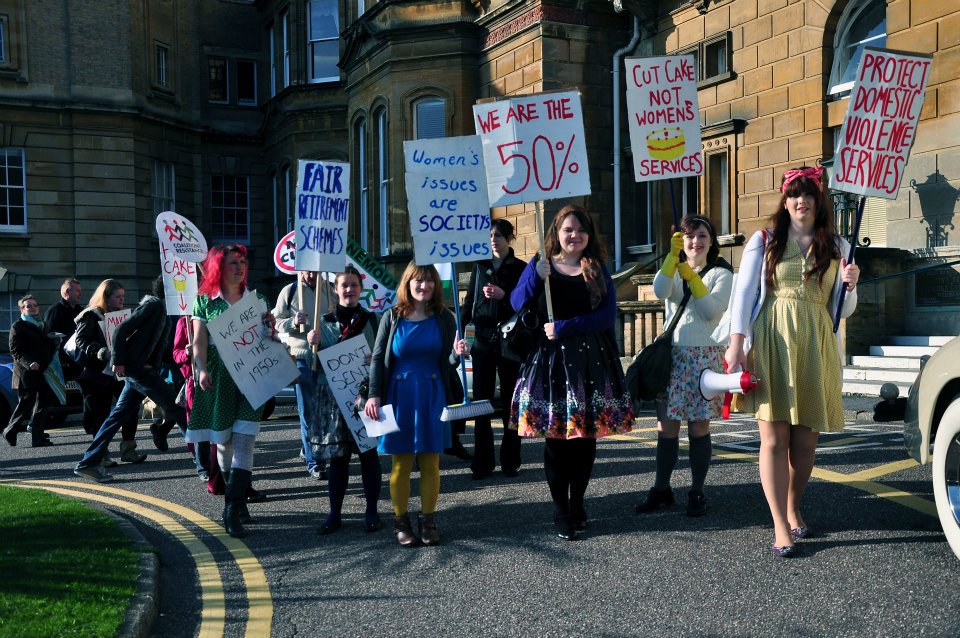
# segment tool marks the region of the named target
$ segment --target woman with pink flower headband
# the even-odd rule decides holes
[[[745,247],[731,301],[730,343],[725,354],[726,368],[751,370],[762,382],[753,393],[738,398],[734,405],[743,411],[755,411],[760,433],[760,481],[773,518],[775,538],[770,551],[780,559],[796,555],[795,541],[813,536],[800,511],[800,503],[813,468],[818,434],[842,430],[844,425],[840,347],[831,331],[842,287],[847,287],[841,316],[849,316],[856,308],[859,268],[842,257],[849,252],[848,242],[836,235],[831,209],[822,184],[823,167],[804,167],[784,172],[779,206],[769,219],[769,227],[755,233]]]

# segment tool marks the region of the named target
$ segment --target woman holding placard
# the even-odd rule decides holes
[[[857,299],[855,289],[859,276],[858,266],[846,262],[848,243],[836,235],[831,208],[822,183],[823,167],[788,170],[782,178],[780,205],[768,220],[771,227],[756,232],[746,244],[731,301],[730,342],[725,354],[727,370],[748,369],[762,381],[752,394],[735,397],[735,407],[756,413],[760,435],[759,476],[773,520],[775,536],[771,551],[778,559],[795,556],[795,541],[812,535],[800,511],[800,503],[812,471],[819,432],[833,432],[843,429],[842,378],[839,344],[832,330],[842,289],[847,288],[841,316],[849,316],[855,310]]]
[[[309,437],[315,457],[323,460],[328,465],[328,491],[330,512],[318,531],[321,535],[332,533],[341,527],[341,511],[349,479],[349,465],[352,454],[357,452],[360,464],[363,488],[366,499],[365,530],[371,533],[382,528],[377,508],[381,485],[381,471],[377,449],[371,449],[361,453],[345,422],[329,385],[321,370],[318,374],[314,397],[304,398],[313,402]],[[307,333],[307,342],[322,349],[359,335],[365,338],[371,352],[377,333],[378,320],[375,314],[358,305],[363,287],[359,272],[353,266],[347,266],[345,271],[336,275],[335,286],[338,302],[333,312],[323,315],[318,328]],[[370,364],[370,355],[367,355],[366,365]]]
[[[392,405],[399,431],[380,436],[378,452],[392,455],[390,489],[395,515],[395,531],[399,544],[408,548],[421,541],[427,546],[441,542],[434,520],[434,513],[439,494],[440,473],[439,469],[440,453],[451,444],[450,424],[439,420],[450,393],[449,382],[456,359],[452,357],[449,344],[453,344],[457,356],[467,350],[463,340],[456,341],[456,319],[444,305],[441,279],[434,265],[420,266],[411,261],[399,281],[396,305],[383,315],[372,354],[369,396],[365,406],[366,416],[378,420],[381,405]],[[415,460],[419,467],[421,507],[419,538],[413,532],[408,513],[411,474]]]
[[[263,407],[254,409],[236,386],[215,347],[210,341],[206,324],[240,301],[247,292],[248,263],[246,246],[238,245],[216,245],[211,248],[203,264],[203,277],[198,287],[198,295],[192,312],[194,333],[193,348],[194,367],[200,391],[195,393],[185,440],[195,443],[206,441],[217,444],[217,456],[220,468],[226,478],[225,505],[223,516],[224,527],[230,536],[240,538],[246,536],[240,518],[248,516],[245,496],[251,480],[255,437],[258,432]],[[274,319],[272,314],[264,312],[263,322],[272,332]],[[257,293],[261,301],[268,303],[264,296]]]
[[[558,212],[548,230],[543,249],[548,258],[534,259],[527,265],[510,300],[517,312],[529,302],[537,303],[542,317],[550,317],[544,283],[548,277],[552,300],[552,318],[542,326],[546,337],[531,353],[521,368],[512,401],[510,427],[518,429],[520,436],[545,438],[544,469],[555,508],[554,522],[562,539],[574,540],[587,524],[584,498],[594,465],[597,438],[631,431],[633,418],[632,401],[627,391],[613,331],[616,314],[616,294],[611,276],[603,265],[607,252],[589,213],[579,206],[567,205]]]

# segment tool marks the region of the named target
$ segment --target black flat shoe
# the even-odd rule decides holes
[[[371,517],[365,517],[365,532],[372,533],[378,531],[382,528],[382,523],[379,514],[375,514]]]
[[[557,528],[556,536],[564,540],[571,541],[577,540],[579,534],[571,517],[569,516],[560,516],[555,521],[555,525]]]
[[[454,456],[462,460],[469,461],[474,459],[473,455],[466,450],[461,443],[457,442],[456,444],[444,450],[444,454]]]
[[[493,473],[493,469],[484,469],[480,470],[472,470],[472,480],[483,480],[490,477]]]
[[[689,490],[687,508],[686,512],[688,517],[698,517],[704,515],[707,509],[705,497],[702,491],[696,490]]]
[[[45,447],[54,446],[53,442],[49,439],[42,439],[40,442],[32,444],[32,447]]]
[[[505,477],[514,478],[519,476],[520,472],[519,468],[511,467],[507,467],[502,470]]]
[[[797,553],[796,547],[791,545],[786,546],[771,546],[771,551],[776,558],[787,559],[796,557]]]
[[[647,497],[645,501],[635,506],[636,513],[647,513],[652,512],[662,506],[665,507],[673,505],[675,501],[672,489],[668,488],[665,490],[658,490],[652,487],[648,493]]]
[[[342,523],[340,520],[328,520],[319,527],[317,531],[319,535],[327,535],[332,533],[336,531],[341,527]]]

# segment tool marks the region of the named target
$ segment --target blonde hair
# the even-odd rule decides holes
[[[100,313],[105,313],[109,311],[107,301],[118,289],[124,289],[124,287],[119,281],[112,279],[106,279],[99,284],[92,296],[87,307],[96,308],[102,312]]]

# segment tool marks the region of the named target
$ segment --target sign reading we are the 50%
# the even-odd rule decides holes
[[[495,206],[587,195],[591,193],[580,97],[577,91],[522,96],[473,106],[476,130],[482,141],[490,206]]]

